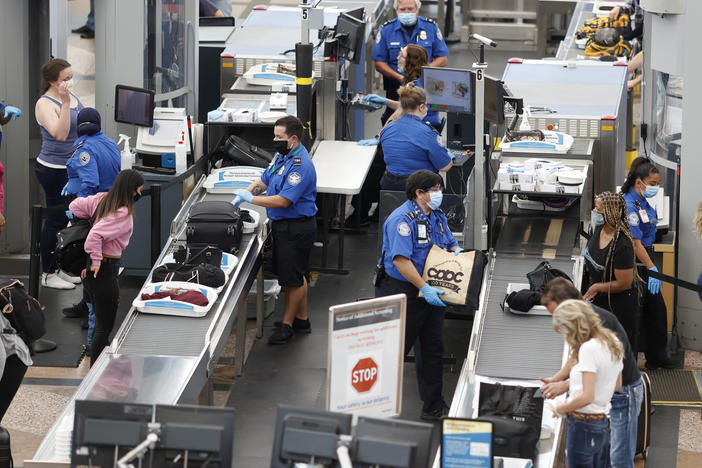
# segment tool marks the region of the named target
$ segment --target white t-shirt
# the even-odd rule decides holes
[[[624,366],[621,358],[616,359],[603,342],[598,339],[591,339],[581,345],[578,355],[578,362],[572,369],[570,373],[570,391],[569,400],[576,398],[583,393],[582,372],[592,372],[596,374],[594,399],[592,403],[582,408],[575,410],[582,413],[597,414],[604,413],[608,415],[611,407],[610,401],[614,392],[618,376]]]

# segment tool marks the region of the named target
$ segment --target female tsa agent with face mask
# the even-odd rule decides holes
[[[419,393],[423,402],[422,419],[436,420],[447,414],[447,406],[442,396],[442,371],[444,303],[440,298],[442,291],[425,283],[421,276],[428,253],[434,244],[457,254],[462,250],[458,245],[448,226],[446,217],[439,209],[442,199],[442,178],[433,171],[420,170],[411,174],[407,179],[405,191],[408,200],[390,214],[383,226],[383,248],[375,283],[375,297],[404,293],[407,297],[407,310],[405,334],[405,356],[418,340],[420,348],[416,362]],[[424,297],[417,297],[420,290]]]
[[[657,212],[647,201],[657,195],[661,178],[659,171],[647,158],[639,157],[633,161],[626,179],[621,189],[628,208],[628,220],[634,240],[635,255],[640,265],[638,271],[646,285],[642,298],[641,323],[645,345],[646,367],[651,370],[661,367],[672,368],[677,364],[669,359],[666,352],[667,334],[667,313],[664,301],[660,291],[662,281],[648,276],[648,270],[659,271],[652,260],[653,248],[656,232]]]
[[[45,195],[47,208],[65,205],[70,200],[60,195],[68,180],[66,165],[74,150],[74,143],[77,138],[77,114],[84,107],[79,99],[68,90],[73,76],[71,65],[63,59],[53,59],[42,67],[43,91],[35,106],[35,115],[40,128],[42,139],[42,146],[36,162],[36,175]],[[56,233],[67,225],[68,220],[63,211],[47,212],[42,232],[41,239],[42,286],[57,289],[73,289],[80,280],[71,277],[59,271],[53,254],[56,244]]]
[[[386,190],[404,190],[406,181],[409,175],[419,170],[427,170],[432,172],[447,171],[452,167],[452,156],[441,142],[440,134],[430,125],[423,121],[427,113],[426,94],[424,90],[411,84],[400,87],[399,92],[402,114],[400,118],[391,121],[381,130],[380,139],[383,148],[386,171],[381,180],[381,189]]]
[[[591,220],[595,230],[585,250],[586,267],[589,287],[583,298],[613,313],[617,318],[625,330],[629,340],[636,350],[638,307],[638,283],[636,279],[634,249],[633,241],[627,220],[627,210],[626,203],[621,195],[608,192],[604,192],[596,197]]]

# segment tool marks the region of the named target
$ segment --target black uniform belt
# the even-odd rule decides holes
[[[386,170],[385,175],[388,179],[398,181],[405,180],[410,176],[408,175],[397,175],[393,174]]]
[[[274,220],[271,222],[280,224],[285,223],[292,223],[297,222],[308,221],[316,218],[314,217],[316,216],[304,216],[306,217],[294,218],[289,218],[278,220]]]

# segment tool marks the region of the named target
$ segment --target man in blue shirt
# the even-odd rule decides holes
[[[301,142],[303,127],[300,120],[292,116],[286,116],[275,122],[274,129],[274,142],[277,147],[277,152],[273,160],[261,177],[246,189],[236,190],[233,204],[238,205],[243,201],[267,208],[267,215],[272,221],[274,271],[278,276],[280,284],[285,287],[285,316],[269,339],[270,344],[285,344],[293,338],[295,331],[310,333],[311,328],[307,313],[307,296],[308,288],[306,278],[310,252],[316,236],[316,172],[308,152]]]
[[[428,66],[439,67],[445,66],[447,62],[448,49],[438,26],[433,20],[418,16],[418,12],[421,5],[420,0],[395,0],[394,6],[398,17],[385,23],[378,33],[371,58],[375,61],[375,69],[382,74],[387,99],[398,100],[397,90],[401,83],[404,70],[398,70],[398,56],[402,48],[408,44],[416,44],[422,46],[427,52],[429,62]],[[387,107],[382,119],[383,125],[392,112]]]
[[[422,278],[426,258],[432,246],[436,245],[457,254],[462,250],[458,245],[448,226],[446,217],[439,208],[442,200],[442,179],[438,174],[423,169],[410,175],[407,180],[405,190],[408,200],[390,214],[383,226],[383,247],[375,282],[375,297],[404,293],[407,297],[405,336],[405,357],[418,341],[421,349],[415,349],[419,393],[423,403],[421,419],[436,420],[447,415],[448,408],[442,396],[443,374],[442,354],[444,349],[443,338],[444,303],[439,296],[445,292],[427,284]],[[417,296],[421,290],[423,297]]]

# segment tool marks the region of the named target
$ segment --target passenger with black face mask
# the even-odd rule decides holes
[[[287,116],[278,120],[274,126],[274,144],[277,152],[273,160],[261,177],[246,189],[241,189],[234,192],[236,196],[232,203],[236,205],[245,202],[267,208],[267,215],[272,221],[274,270],[281,285],[285,287],[285,312],[282,322],[277,323],[276,329],[269,339],[269,344],[285,344],[293,338],[296,332],[310,333],[311,328],[307,313],[307,282],[305,276],[308,268],[310,252],[316,236],[316,225],[315,216],[317,212],[315,201],[317,194],[315,169],[308,152],[301,142],[303,127],[299,119],[293,116]]]

